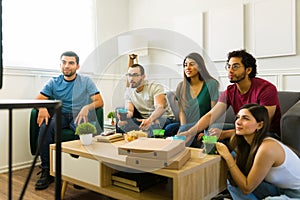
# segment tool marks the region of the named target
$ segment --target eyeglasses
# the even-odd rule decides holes
[[[230,65],[229,63],[226,63],[225,67],[226,68],[224,69],[228,71],[231,67],[233,71],[234,71],[238,70],[241,66],[241,65],[237,63],[237,64]]]
[[[141,76],[141,74],[135,73],[132,74],[128,73],[124,75],[126,75],[126,77],[132,77],[137,78],[135,77]]]

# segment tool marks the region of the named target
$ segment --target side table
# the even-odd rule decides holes
[[[56,167],[55,192],[55,199],[60,199],[61,185],[61,101],[55,100],[26,100],[2,99],[0,102],[0,109],[9,109],[9,130],[8,134],[9,134],[8,146],[9,150],[8,161],[9,170],[8,189],[8,199],[11,200],[12,198],[12,136],[12,110],[15,109],[38,108],[40,107],[53,108],[57,117],[56,124],[57,131],[55,135],[56,147],[57,148],[56,155]],[[31,169],[29,173],[21,194],[20,198],[21,200],[24,194],[35,164],[38,157],[38,153],[37,153],[32,164]],[[38,150],[40,149],[38,146]]]

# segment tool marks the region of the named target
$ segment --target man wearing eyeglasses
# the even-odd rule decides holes
[[[125,99],[127,106],[128,111],[127,116],[127,120],[119,121],[117,126],[125,132],[133,130],[140,130],[149,131],[152,137],[151,129],[157,128],[161,129],[170,123],[173,123],[175,119],[170,106],[167,100],[164,88],[162,85],[156,82],[152,81],[145,80],[145,74],[144,67],[138,64],[134,64],[128,68],[128,73],[126,74],[129,86],[125,93]]]
[[[249,103],[257,103],[266,107],[268,111],[271,124],[270,131],[270,135],[277,138],[280,133],[280,123],[281,113],[277,90],[275,86],[266,80],[256,77],[257,71],[256,59],[244,50],[230,52],[228,55],[227,62],[225,68],[227,70],[229,81],[234,84],[229,85],[225,91],[220,96],[217,104],[192,127],[188,130],[180,133],[180,135],[187,135],[187,146],[189,143],[188,139],[193,139],[197,133],[200,133],[208,127],[224,114],[229,106],[232,106],[234,113],[236,114],[242,105]],[[223,130],[220,128],[209,128],[209,134],[218,136],[219,140],[223,140],[232,136],[235,132],[234,126],[233,124],[230,130]]]

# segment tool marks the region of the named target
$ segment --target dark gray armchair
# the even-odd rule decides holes
[[[281,138],[282,142],[294,148],[300,152],[300,92],[280,92],[279,94],[279,98],[281,106],[282,111],[281,126]]]

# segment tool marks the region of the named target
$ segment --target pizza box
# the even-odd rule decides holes
[[[157,138],[139,138],[135,140],[134,141],[123,144],[118,147],[118,153],[121,155],[126,155],[136,157],[138,157],[156,159],[166,160],[168,161],[174,156],[180,152],[184,151],[185,147],[185,142],[182,140],[169,140]]]
[[[191,156],[191,152],[189,148],[187,148],[184,150],[185,151],[181,153],[176,156],[171,164],[164,168],[169,169],[177,169],[177,170],[181,169],[190,158]]]
[[[120,133],[113,133],[115,134],[105,136],[103,135],[99,135],[95,136],[95,137],[98,142],[113,142],[121,140],[123,140],[123,135]]]
[[[145,158],[139,157],[127,156],[126,159],[126,164],[130,166],[145,168],[158,168],[175,169],[179,169],[190,159],[191,153],[189,148],[185,148],[183,151],[177,154],[172,158],[168,160],[161,159],[163,160],[157,159]]]

